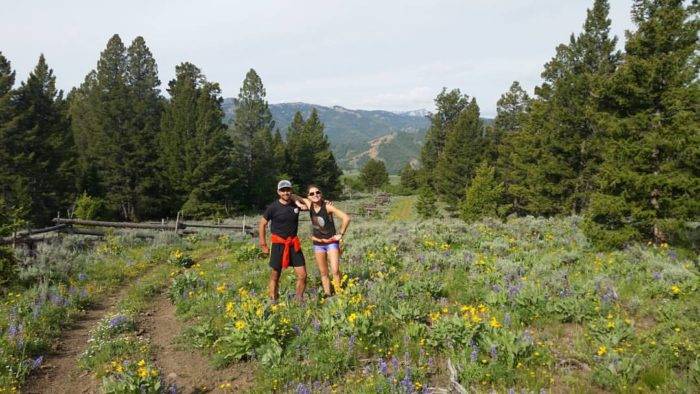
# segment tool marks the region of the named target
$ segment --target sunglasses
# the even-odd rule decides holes
[[[279,191],[284,193],[285,192],[290,192],[293,190],[290,188],[285,188],[287,187],[280,189],[279,190]]]
[[[321,191],[317,191],[315,192],[310,192],[309,191],[308,196],[313,196],[318,195],[320,196],[322,194]]]

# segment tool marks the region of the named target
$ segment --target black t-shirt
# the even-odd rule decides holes
[[[285,238],[297,235],[298,227],[299,208],[291,201],[287,205],[280,203],[279,199],[276,200],[268,206],[262,216],[267,220],[271,222],[270,227],[271,232]]]
[[[328,213],[325,202],[324,202],[319,211],[320,212],[316,212],[313,207],[309,211],[311,219],[312,229],[313,236],[320,239],[327,239],[333,237],[336,233],[333,216]],[[314,245],[323,245],[324,243],[314,241]]]

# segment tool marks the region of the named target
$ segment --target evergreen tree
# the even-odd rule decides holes
[[[200,217],[212,216],[221,213],[232,203],[231,194],[233,179],[233,170],[231,161],[232,143],[222,122],[223,116],[219,85],[207,81],[201,70],[191,63],[182,63],[176,67],[176,78],[170,82],[168,91],[171,97],[163,114],[160,137],[161,163],[173,197],[169,204],[171,212],[181,209],[191,216]]]
[[[56,90],[54,73],[48,66],[42,54],[36,66],[29,76],[28,80],[12,93],[11,104],[11,118],[2,126],[1,137],[5,151],[2,165],[5,176],[9,176],[9,201],[12,206],[25,209],[27,221],[36,226],[48,224],[59,210],[66,207],[74,194],[72,179],[72,141],[62,92]]]
[[[235,158],[236,167],[241,170],[242,178],[237,181],[236,195],[241,197],[247,206],[260,208],[266,205],[274,193],[277,177],[280,172],[280,163],[275,163],[275,153],[272,148],[273,144],[272,132],[275,128],[275,124],[267,102],[265,89],[261,80],[255,70],[251,69],[247,74],[239,93],[235,112],[235,116],[231,129],[232,139],[236,142],[235,151]]]
[[[501,216],[504,210],[502,203],[504,189],[503,184],[498,182],[495,176],[495,171],[494,167],[490,166],[484,161],[477,169],[474,177],[469,185],[466,189],[465,197],[460,207],[460,217],[466,221],[473,221],[485,217],[490,217],[495,218]]]
[[[136,37],[127,51],[126,79],[130,90],[130,100],[132,115],[130,129],[132,146],[122,158],[135,180],[133,193],[137,196],[135,207],[136,216],[143,217],[152,217],[163,213],[164,205],[160,174],[162,170],[158,167],[157,142],[162,114],[162,98],[160,94],[160,81],[158,77],[157,65],[143,37]]]
[[[494,122],[496,130],[500,133],[513,133],[522,130],[523,119],[526,114],[531,100],[526,91],[524,91],[518,81],[514,81],[507,92],[502,95],[497,102],[497,115]]]
[[[698,69],[698,5],[694,2],[687,6],[680,0],[639,0],[634,3],[632,16],[638,30],[627,34],[626,53],[623,63],[610,82],[604,100],[610,105],[610,112],[605,118],[605,132],[603,136],[604,160],[595,179],[597,188],[587,212],[586,231],[597,243],[606,246],[618,246],[633,240],[652,239],[656,242],[679,242],[683,241],[685,221],[697,220],[700,209],[700,133],[697,104],[700,100],[700,86],[697,81]]]
[[[417,172],[409,162],[403,168],[400,173],[400,183],[403,189],[407,191],[411,191],[412,192],[419,187],[418,176]]]
[[[312,182],[316,184],[323,192],[325,197],[330,198],[335,198],[339,195],[341,190],[340,179],[342,172],[338,166],[330,147],[330,144],[324,130],[324,124],[320,121],[317,110],[313,109],[311,114],[305,125],[305,133],[308,138],[307,142],[311,145],[311,149],[313,160],[311,171],[313,175]]]
[[[615,49],[616,39],[610,35],[609,6],[607,0],[595,0],[592,8],[588,10],[582,33],[577,36],[572,35],[568,44],[559,45],[552,60],[546,64],[542,76],[545,82],[534,90],[538,98],[532,102],[521,131],[508,138],[500,148],[499,172],[503,175],[509,200],[515,211],[522,214],[551,215],[563,213],[579,213],[586,205],[593,187],[591,180],[601,159],[596,148],[596,135],[601,128],[599,121],[603,103],[600,98],[604,83],[612,74],[619,63],[620,55]]]
[[[421,181],[432,184],[432,174],[443,152],[446,142],[447,131],[457,119],[459,114],[469,105],[468,96],[462,94],[459,89],[454,89],[448,92],[445,87],[435,99],[436,113],[430,115],[431,125],[426,134],[425,141],[421,153]]]
[[[426,185],[422,185],[419,190],[419,194],[416,205],[416,211],[420,217],[424,219],[438,216],[437,205],[436,206],[437,199],[432,187]]]
[[[285,143],[278,128],[276,129],[273,138],[273,145],[274,159],[280,169],[284,169],[283,163],[285,163],[286,157],[286,148]],[[290,178],[287,175],[286,178]]]
[[[387,184],[389,180],[389,176],[383,161],[374,159],[369,159],[362,168],[360,174],[360,179],[367,190],[373,191]]]
[[[12,91],[15,81],[15,73],[12,69],[10,63],[0,51],[0,197],[3,201],[2,211],[9,212],[12,203],[10,194],[12,190],[13,180],[12,171],[13,165],[11,161],[10,140],[10,136],[6,127],[6,123],[11,119],[13,114],[11,101],[12,97]]]
[[[314,109],[306,122],[300,112],[296,113],[288,129],[286,153],[287,163],[287,170],[295,185],[303,192],[309,184],[316,184],[323,192],[325,197],[334,198],[340,194],[340,177],[342,173],[337,164],[324,131],[324,126],[319,117],[317,111]]]
[[[98,118],[97,75],[96,71],[91,71],[85,78],[84,82],[77,88],[72,89],[67,98],[69,115],[71,122],[72,134],[76,151],[76,170],[77,174],[76,189],[85,193],[90,196],[104,196],[105,192],[101,182],[99,149],[102,144]]]
[[[449,209],[457,209],[459,201],[463,198],[464,188],[473,176],[478,165],[485,157],[488,142],[485,136],[483,123],[480,118],[480,111],[476,101],[473,97],[468,105],[460,114],[452,126],[448,129],[443,153],[440,157],[434,172],[433,183],[440,198],[447,203]]]

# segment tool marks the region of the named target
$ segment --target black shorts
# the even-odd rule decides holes
[[[281,271],[282,267],[282,257],[284,250],[284,244],[274,244],[274,242],[271,246],[269,266],[273,269],[277,271]],[[290,246],[290,260],[289,267],[300,267],[305,266],[305,259],[302,251],[296,252],[293,246]]]

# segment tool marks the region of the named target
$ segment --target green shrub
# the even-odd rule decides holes
[[[0,289],[5,287],[14,282],[17,278],[17,261],[11,249],[5,248],[0,248]]]
[[[106,213],[106,205],[104,200],[100,198],[90,196],[86,193],[84,193],[77,199],[74,212],[74,216],[79,219],[88,220],[94,220],[104,218]]]

